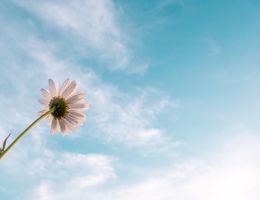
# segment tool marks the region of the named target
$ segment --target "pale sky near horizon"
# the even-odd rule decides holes
[[[87,120],[76,132],[62,138],[61,134],[51,135],[47,121],[42,122],[28,133],[8,154],[0,163],[0,200],[11,200],[174,200],[258,200],[260,179],[260,78],[260,11],[260,1],[252,0],[220,1],[208,0],[68,0],[2,0],[0,6],[0,111],[0,142],[10,132],[12,140],[37,117],[37,112],[43,108],[37,101],[40,96],[40,89],[48,86],[48,78],[52,78],[60,83],[69,78],[77,81],[81,90],[85,92],[91,108],[86,112]]]

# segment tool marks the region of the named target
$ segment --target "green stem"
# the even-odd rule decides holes
[[[3,154],[0,154],[0,160],[6,155],[4,154],[8,154],[6,153],[11,150],[11,149],[25,134],[34,126],[38,123],[45,118],[54,111],[54,107],[53,109],[51,109],[47,112],[43,114],[43,115],[38,118],[31,124],[16,138],[4,151],[4,152],[1,153]]]

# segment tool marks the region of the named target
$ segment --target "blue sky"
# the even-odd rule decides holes
[[[255,0],[220,1],[206,0],[163,0],[159,1],[87,0],[39,0],[3,0],[0,6],[0,99],[0,133],[1,142],[8,133],[12,133],[12,140],[37,117],[36,113],[41,110],[41,106],[37,101],[40,95],[40,89],[46,87],[48,77],[61,82],[68,77],[77,81],[87,96],[91,108],[87,111],[87,121],[75,132],[65,137],[50,134],[50,128],[45,120],[36,127],[0,162],[0,199],[17,200],[67,200],[75,199],[104,200],[166,200],[170,199],[185,200],[231,200],[256,200],[260,194],[257,188],[260,180],[260,138],[259,131],[260,95],[259,82],[260,68],[260,38],[260,3]]]

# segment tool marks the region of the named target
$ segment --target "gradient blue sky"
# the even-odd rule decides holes
[[[0,44],[0,136],[1,142],[8,133],[12,133],[12,140],[34,119],[41,106],[37,101],[40,95],[40,89],[47,86],[48,77],[61,82],[67,78],[75,79],[87,96],[91,106],[87,112],[88,120],[74,133],[65,137],[50,134],[50,128],[45,120],[32,130],[0,163],[0,199],[39,200],[173,200],[258,200],[260,179],[260,134],[259,130],[260,96],[260,20],[260,2],[255,0],[239,0],[235,1],[221,0],[149,0],[144,1],[104,0],[2,0],[0,6],[0,27],[1,31]]]

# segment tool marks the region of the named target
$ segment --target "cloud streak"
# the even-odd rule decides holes
[[[79,199],[91,199],[118,200],[122,199],[127,200],[133,199],[140,200],[160,200],[172,199],[185,200],[189,199],[202,200],[206,200],[211,199],[216,200],[221,199],[225,200],[234,199],[243,200],[248,199],[257,200],[260,193],[257,189],[260,179],[259,172],[260,161],[258,157],[260,150],[259,146],[260,142],[260,137],[252,133],[244,135],[243,133],[226,140],[226,143],[218,146],[217,150],[205,157],[200,159],[185,160],[181,163],[174,165],[171,163],[163,169],[156,170],[147,174],[147,169],[143,172],[146,176],[133,183],[123,183],[118,176],[118,184],[113,184],[113,187],[100,190],[85,190],[80,191],[74,188],[69,190],[63,191],[51,190],[49,185],[41,185],[36,188],[35,192],[40,192],[47,188],[51,191],[47,199],[69,199],[72,197]],[[49,194],[44,191],[44,195]]]
[[[16,3],[29,11],[42,20],[46,24],[53,29],[64,35],[65,38],[74,38],[74,42],[81,46],[81,51],[86,52],[89,56],[98,53],[99,55],[97,59],[101,59],[105,62],[101,65],[106,65],[112,70],[125,70],[134,73],[142,73],[146,71],[149,66],[148,62],[136,63],[133,59],[133,52],[130,47],[130,41],[129,37],[121,27],[118,19],[121,14],[112,0],[82,0],[66,1],[66,2],[58,0],[52,1],[29,1],[17,0]],[[70,46],[70,48],[79,48],[74,46]]]

